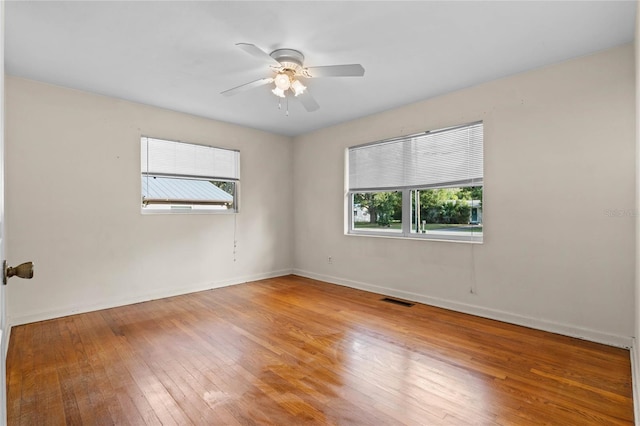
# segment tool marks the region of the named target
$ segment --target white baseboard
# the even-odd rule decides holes
[[[400,298],[460,312],[509,323],[590,341],[627,349],[632,347],[632,337],[614,335],[590,329],[534,318],[499,310],[458,302],[390,288],[378,286],[362,282],[302,270],[294,268],[293,273],[300,276],[358,289]]]
[[[165,289],[155,292],[151,292],[121,299],[107,301],[94,304],[86,304],[74,306],[70,306],[54,310],[34,312],[13,316],[7,316],[7,326],[9,330],[13,326],[52,319],[66,316],[123,306],[153,300],[224,287],[254,281],[288,275],[294,272],[290,269],[284,269],[270,272],[237,277],[230,279],[175,288]]]
[[[634,338],[632,338],[632,342],[630,354],[631,365],[632,383],[632,389],[634,413],[635,425],[640,426],[640,357],[639,359],[640,353],[637,346],[637,340]]]

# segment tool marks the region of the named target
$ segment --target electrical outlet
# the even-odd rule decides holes
[[[333,262],[332,256],[328,256],[328,264],[332,264]]]

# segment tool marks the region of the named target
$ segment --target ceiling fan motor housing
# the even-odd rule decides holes
[[[283,70],[292,70],[296,74],[302,71],[304,59],[304,55],[300,52],[296,50],[292,49],[278,49],[270,53],[270,56],[281,64]]]

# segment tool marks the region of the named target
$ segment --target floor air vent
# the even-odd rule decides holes
[[[379,300],[398,305],[408,307],[414,306],[414,303],[412,303],[396,299],[387,297],[385,297]]]

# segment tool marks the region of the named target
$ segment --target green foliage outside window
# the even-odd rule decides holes
[[[471,216],[471,200],[479,200],[481,208],[483,193],[482,185],[477,187],[452,188],[420,190],[420,217],[428,223],[445,224],[468,224]],[[358,206],[369,214],[369,223],[385,227],[389,226],[394,221],[400,221],[402,217],[402,192],[397,190],[392,192],[360,193],[354,194],[353,204]]]

